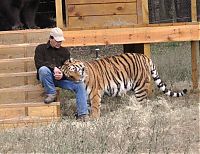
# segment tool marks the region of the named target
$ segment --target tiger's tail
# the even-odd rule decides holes
[[[151,70],[151,74],[153,79],[157,86],[164,94],[169,96],[172,97],[180,97],[184,96],[187,92],[187,89],[185,89],[179,92],[174,92],[168,89],[167,88],[166,84],[161,80],[159,76],[155,66],[151,60],[150,62]]]

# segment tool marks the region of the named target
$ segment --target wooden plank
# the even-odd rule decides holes
[[[149,22],[149,16],[148,5],[148,1],[146,0],[141,0],[142,2],[142,12],[143,20],[143,24],[148,24]]]
[[[137,23],[137,16],[135,15],[113,15],[111,16],[87,16],[79,18],[80,17],[69,17],[69,25],[68,25],[71,29],[76,28],[81,29],[98,28],[116,27],[125,26],[131,26]]]
[[[36,79],[36,75],[32,75],[34,76],[16,76],[18,77],[13,76],[9,77],[10,76],[1,77],[0,80],[0,88],[7,88],[21,86],[25,85],[24,80],[24,78],[27,78],[27,84],[34,85],[40,84],[38,83],[40,82]]]
[[[57,114],[57,107],[55,106],[40,106],[36,107],[28,107],[28,115],[31,116],[46,117],[55,117],[59,116]]]
[[[136,4],[137,8],[137,18],[138,16],[137,20],[138,19],[137,23],[141,25],[143,24],[143,18],[142,5],[142,0],[139,1],[139,0],[137,2],[137,6]]]
[[[15,64],[15,61],[11,60],[10,62],[6,61],[5,61],[1,63],[0,64],[0,72],[3,73],[13,73],[24,72],[24,63],[23,61],[19,62],[21,61],[17,61]],[[36,71],[35,64],[34,66],[34,61],[31,61],[27,63],[28,69],[27,67],[28,72],[32,71]]]
[[[34,62],[34,58],[32,57],[24,57],[26,58],[21,58],[5,59],[0,59],[0,72],[3,73],[13,73],[24,72],[25,67],[27,67],[27,71],[29,72],[33,71],[37,71],[36,70]]]
[[[45,104],[44,102],[31,102],[27,103],[23,103],[11,104],[0,104],[0,108],[14,108],[29,107],[35,107],[50,106],[55,106],[60,105],[60,102],[53,102],[49,104]]]
[[[25,108],[24,107],[12,108],[1,108],[0,106],[0,120],[11,118],[22,116],[26,115],[25,114]]]
[[[0,31],[0,44],[3,45],[16,44],[33,43],[38,43],[47,42],[47,41],[49,37],[50,29],[32,29],[30,30],[24,30],[8,31]]]
[[[5,63],[10,63],[13,62],[11,63],[23,62],[27,62],[32,61],[35,59],[32,57],[23,57],[25,58],[20,58],[6,59],[0,59],[0,64]]]
[[[191,12],[192,22],[197,22],[197,1],[195,0],[191,0]]]
[[[31,123],[38,123],[45,122],[56,121],[60,120],[60,117],[37,117],[25,116],[27,117],[22,117],[14,118],[10,119],[0,120],[0,124],[18,124],[22,123],[26,124]]]
[[[200,24],[198,23],[194,23],[192,24],[179,25],[171,26],[157,26],[159,25],[149,27],[121,28],[106,29],[86,30],[78,30],[64,31],[65,40],[63,43],[64,46],[83,46],[98,45],[119,44],[141,43],[155,43],[164,42],[185,41],[193,41],[200,40]]]
[[[63,13],[62,8],[62,0],[55,0],[56,12],[56,23],[57,27],[63,28],[64,26],[63,20],[63,16],[62,11]]]
[[[95,4],[108,3],[115,3],[119,2],[123,3],[130,2],[136,2],[136,0],[66,0],[67,4],[90,4],[91,3]]]
[[[27,129],[27,127],[31,128],[45,126],[51,123],[52,121],[52,120],[50,121],[46,121],[42,122],[44,121],[38,122],[40,121],[36,122],[31,122],[27,123],[25,120],[24,122],[22,121],[19,123],[7,123],[9,122],[4,123],[0,123],[0,131],[5,131],[3,132],[8,131],[10,130],[8,129],[18,128],[22,128],[26,127]],[[14,119],[13,120],[14,122]]]
[[[0,45],[0,49],[4,49],[5,47],[5,49],[14,48],[24,48],[22,49],[29,47],[35,47],[41,43],[20,43],[18,44],[2,44]],[[40,42],[43,43],[47,43],[45,42]],[[10,34],[5,34],[8,35]],[[17,33],[16,34],[17,36]]]
[[[0,95],[0,104],[9,104],[22,103],[37,102],[35,103],[39,102],[43,102],[44,100],[44,91],[45,90],[41,89],[37,91],[29,91],[28,90],[27,95],[26,97],[26,93],[21,91],[4,92],[1,92]]]
[[[65,23],[67,25],[64,25],[68,28],[69,19],[67,18],[69,18],[68,11],[67,7],[68,8],[67,0],[65,0],[65,5],[64,5],[66,10],[65,11],[65,17],[66,15],[65,20],[66,20]]]
[[[0,73],[0,78],[9,77],[19,77],[24,76],[22,77],[27,76],[34,76],[32,75],[36,76],[36,71],[30,71],[32,72],[27,72],[13,73]]]
[[[25,102],[44,102],[45,94],[44,90],[40,90],[42,91],[33,91],[27,92],[27,101]]]
[[[25,96],[24,92],[10,92],[8,93],[0,93],[0,104],[16,103],[21,103],[21,102],[25,103]]]
[[[35,50],[36,46],[40,43],[28,43],[30,44],[24,43],[26,44],[18,44],[4,45],[0,45],[0,59],[8,59],[17,58],[21,58],[25,56],[25,52],[27,52],[27,57],[33,57],[35,53]]]
[[[0,63],[0,72],[3,73],[8,73],[13,72],[14,73],[19,72],[23,72],[24,70],[24,62],[19,62],[15,63],[11,62],[12,63],[5,62],[7,63]]]
[[[27,85],[25,84],[35,85],[39,84],[39,82],[36,78],[36,71],[31,71],[33,72],[28,72],[12,73],[0,73],[0,88],[7,88],[20,86]],[[27,78],[27,83],[24,83],[24,78]]]
[[[35,102],[35,103],[39,102],[43,102],[44,100],[44,90],[40,90],[36,91],[32,91],[26,92],[25,94],[25,92],[20,92],[16,91],[14,92],[0,93],[0,104],[7,104],[24,103]],[[27,96],[26,95],[26,94],[27,92]]]
[[[98,4],[94,4],[76,5],[68,5],[68,16],[70,17],[74,17],[91,16],[98,16],[115,15],[136,15],[136,3],[134,2],[132,3],[114,3]]]
[[[1,48],[1,44],[0,46],[0,59],[6,59],[19,58],[24,57],[25,48],[23,47],[11,48],[13,47],[5,48]]]
[[[198,85],[199,87],[198,83],[199,85],[199,72],[198,74],[199,67],[198,63],[199,57],[199,41],[192,41],[191,44],[191,53],[192,69],[192,76],[193,90],[195,90],[199,88]],[[197,1],[195,0],[191,0],[191,12],[192,22],[196,22],[197,20]]]
[[[150,44],[144,44],[144,53],[147,57],[151,58],[151,48]],[[154,91],[152,84],[153,86],[153,82],[151,80],[150,84],[147,85],[148,92],[148,96],[151,96],[153,93],[153,89]]]
[[[138,20],[138,24],[148,24],[149,22],[149,16],[148,5],[148,1],[146,0],[139,0],[141,1],[138,0],[137,3],[137,10]]]
[[[43,87],[39,84],[37,85],[29,85],[14,87],[8,88],[4,88],[0,89],[0,93],[4,93],[7,92],[5,93],[10,92],[17,92],[15,91],[19,92],[32,91],[36,91],[43,90]]]
[[[194,91],[196,89],[198,89],[199,77],[198,71],[199,69],[198,63],[199,55],[199,41],[192,41],[191,44],[191,52],[192,68],[192,79],[193,87]]]
[[[43,102],[44,101],[45,93],[43,87],[40,85],[27,85],[25,86],[14,87],[8,88],[4,88],[0,89],[0,104],[7,104],[12,103],[10,104],[21,103],[27,103],[31,102],[31,103],[35,102],[35,103],[39,102]],[[59,92],[60,88],[56,88],[57,92]],[[58,98],[57,101],[59,101],[59,95],[56,97]],[[30,88],[25,88],[28,87]],[[32,87],[34,88],[31,88]]]

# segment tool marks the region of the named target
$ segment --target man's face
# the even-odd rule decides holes
[[[62,43],[62,41],[57,41],[53,38],[50,38],[50,45],[54,48],[60,48],[60,47]]]

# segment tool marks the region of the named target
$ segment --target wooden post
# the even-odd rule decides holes
[[[197,20],[197,4],[196,6],[197,2],[196,0],[191,0],[191,13],[192,21],[196,22]]]
[[[63,19],[62,4],[62,0],[55,0],[56,12],[56,23],[57,27],[62,28],[64,27]]]
[[[198,69],[199,65],[198,67],[199,52],[199,42],[197,41],[192,41],[191,44],[191,52],[192,68],[192,76],[193,88],[194,90],[198,89],[198,80],[199,78]]]
[[[148,4],[148,0],[137,0],[137,9],[138,13],[137,11],[138,17],[138,23],[139,25],[143,24],[141,25],[149,24],[149,19]],[[150,58],[151,56],[150,49],[150,45],[151,44],[147,43],[145,44],[144,45],[144,54],[148,56]]]
[[[199,56],[199,41],[191,41],[191,53],[192,69],[192,76],[193,90],[195,90],[199,88],[198,85],[199,81],[198,81],[199,79],[198,68],[199,70],[198,66],[199,68],[198,64]],[[197,13],[196,0],[192,0],[191,3],[191,10],[192,22],[197,22]]]
[[[142,18],[143,24],[149,24],[149,17],[148,4],[148,0],[141,0],[142,4],[141,3],[142,14]],[[151,58],[151,50],[150,45],[151,44],[147,43],[145,44],[144,45],[144,55],[145,55],[150,58]],[[148,95],[151,96],[153,92],[152,81],[151,84],[148,85]]]

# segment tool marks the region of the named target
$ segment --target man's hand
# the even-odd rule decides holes
[[[54,70],[54,76],[56,80],[60,80],[63,76],[63,74],[59,68],[55,67]]]

